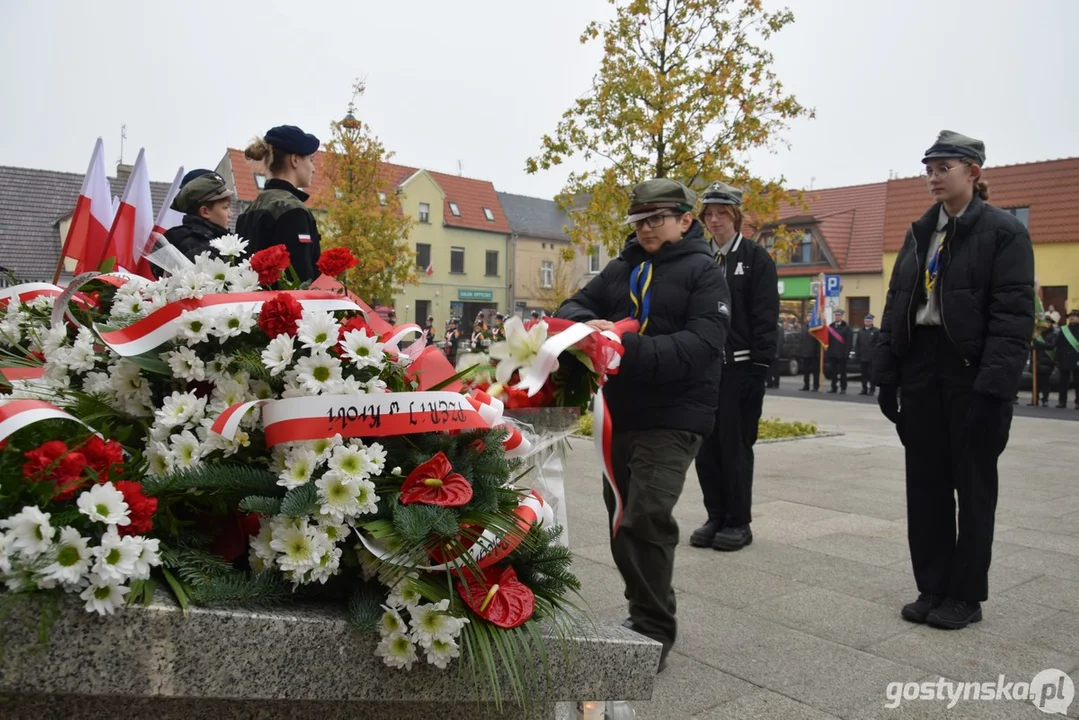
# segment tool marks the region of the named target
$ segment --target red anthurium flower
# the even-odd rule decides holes
[[[420,465],[408,475],[401,488],[401,502],[405,505],[418,502],[445,507],[457,507],[465,505],[471,500],[473,493],[472,487],[461,474],[455,473],[445,453],[440,451],[428,461]]]
[[[519,626],[532,617],[535,606],[535,597],[531,589],[519,581],[513,568],[492,567],[484,570],[482,576],[470,571],[462,572],[457,585],[458,593],[474,612],[497,627],[509,629]]]

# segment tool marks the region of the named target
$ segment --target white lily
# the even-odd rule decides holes
[[[490,346],[489,353],[491,358],[497,361],[495,374],[497,382],[507,384],[515,371],[529,367],[534,361],[542,345],[547,339],[547,322],[539,321],[529,330],[525,330],[523,321],[516,315],[505,321],[504,328],[506,340],[494,343]]]

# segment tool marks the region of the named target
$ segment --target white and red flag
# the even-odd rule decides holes
[[[110,231],[107,248],[101,260],[115,259],[114,269],[135,273],[153,279],[149,263],[143,256],[151,239],[154,222],[149,176],[145,161],[145,151],[141,148],[128,180]]]
[[[95,145],[73,214],[53,283],[57,281],[64,258],[77,259],[76,274],[97,269],[97,264],[105,251],[114,215],[111,191],[105,169],[102,139],[98,138]]]

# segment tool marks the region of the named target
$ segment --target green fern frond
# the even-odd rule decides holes
[[[286,603],[291,596],[288,587],[282,584],[273,573],[252,574],[233,572],[233,573],[213,578],[190,589],[190,600],[197,605],[220,607],[266,607]]]
[[[144,494],[155,497],[201,492],[223,493],[242,496],[247,495],[272,495],[277,487],[277,476],[267,470],[240,464],[216,463],[203,465],[162,476],[152,476],[144,478],[142,485]]]
[[[319,502],[317,490],[313,483],[305,485],[289,490],[281,501],[280,506],[280,514],[295,518],[309,516],[317,513],[319,508]]]
[[[254,495],[243,498],[238,505],[239,509],[244,512],[253,513],[264,516],[272,516],[280,513],[282,503],[282,499],[277,497],[257,496]]]

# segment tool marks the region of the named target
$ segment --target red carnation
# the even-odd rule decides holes
[[[116,527],[121,535],[140,535],[148,533],[152,528],[152,519],[158,507],[158,500],[143,494],[140,483],[131,481],[118,481],[113,484],[123,495],[129,509],[130,524]]]
[[[328,276],[336,278],[348,270],[355,267],[359,264],[359,260],[354,256],[348,248],[340,248],[330,249],[322,253],[316,264],[320,272]]]
[[[64,441],[54,440],[44,443],[36,449],[25,453],[27,460],[23,467],[24,478],[32,482],[53,482],[55,486],[53,500],[64,500],[72,498],[86,480],[83,474],[87,465],[86,457],[82,453],[70,451]]]
[[[275,297],[262,305],[258,321],[259,327],[272,339],[281,334],[295,336],[298,330],[297,321],[302,317],[302,305],[288,293],[278,293]]]
[[[258,273],[260,285],[272,285],[278,281],[283,271],[291,265],[291,258],[284,244],[280,244],[259,251],[253,254],[250,261],[251,268]]]
[[[105,441],[94,434],[79,450],[86,458],[87,463],[97,476],[98,482],[105,482],[109,480],[114,467],[123,464],[122,446],[116,441]],[[115,469],[119,472],[120,468]]]

